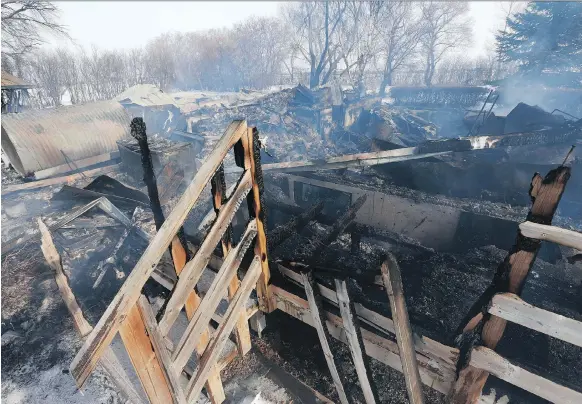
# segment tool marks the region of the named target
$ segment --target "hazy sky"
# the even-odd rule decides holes
[[[140,47],[146,44],[148,40],[162,33],[172,31],[193,31],[213,28],[228,27],[251,16],[276,16],[281,2],[271,2],[267,1],[253,2],[238,1],[234,2],[192,2],[182,1],[178,2],[138,1],[67,1],[56,2],[61,10],[61,21],[68,27],[70,35],[78,45],[89,48],[93,44],[101,48],[118,49]],[[473,56],[484,52],[486,46],[493,46],[493,31],[503,25],[503,8],[507,5],[494,1],[470,2],[470,12],[473,19],[474,44],[469,54]],[[50,38],[49,45],[67,45],[63,40]]]

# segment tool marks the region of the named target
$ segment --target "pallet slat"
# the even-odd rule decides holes
[[[582,322],[577,321],[533,306],[525,302],[515,294],[507,293],[495,295],[489,308],[489,313],[504,319],[567,342],[582,347]]]
[[[582,251],[582,233],[554,226],[544,225],[527,221],[518,225],[523,236],[540,240],[552,242],[565,246],[577,249]]]

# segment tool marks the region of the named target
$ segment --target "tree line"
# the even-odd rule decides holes
[[[508,13],[506,27],[498,33],[498,49],[476,60],[468,60],[461,51],[470,45],[472,32],[467,3],[430,1],[416,2],[400,0],[328,1],[288,3],[282,7],[277,17],[254,17],[228,28],[182,33],[167,33],[152,39],[142,48],[119,50],[92,49],[75,51],[65,48],[41,51],[37,47],[41,37],[33,30],[35,24],[64,33],[64,29],[55,21],[55,9],[51,2],[34,0],[2,0],[2,68],[37,85],[36,97],[41,105],[59,105],[64,91],[69,92],[72,104],[112,98],[133,85],[147,83],[155,84],[163,90],[205,90],[228,91],[249,88],[261,89],[274,85],[303,83],[312,88],[334,82],[351,85],[361,94],[371,90],[383,95],[389,85],[480,85],[504,76],[527,64],[520,59],[515,48],[528,49],[519,30],[527,13],[548,14],[547,7],[540,11],[534,3],[521,13]],[[31,16],[27,26],[23,26],[22,16]],[[21,16],[16,21],[12,21],[14,15]],[[27,8],[19,12],[18,6]]]

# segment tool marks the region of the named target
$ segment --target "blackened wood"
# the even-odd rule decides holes
[[[283,243],[288,238],[293,234],[299,232],[312,220],[318,215],[320,214],[324,207],[324,202],[321,201],[284,224],[279,226],[269,234],[268,245],[268,250],[273,250]]]
[[[364,396],[367,404],[380,403],[377,390],[374,383],[368,357],[365,353],[366,351],[363,342],[362,335],[353,302],[350,297],[348,291],[346,281],[335,279],[336,293],[339,305],[344,328],[352,357]]]
[[[329,369],[341,403],[348,404],[349,402],[344,389],[342,381],[337,368],[333,354],[329,345],[330,336],[327,328],[326,321],[323,315],[322,302],[320,293],[311,273],[303,273],[302,278],[314,325],[317,331],[321,346]]]
[[[397,342],[407,389],[408,396],[410,404],[423,404],[424,400],[419,372],[414,345],[413,337],[408,315],[401,276],[400,270],[396,259],[390,254],[388,254],[386,260],[381,267],[381,271],[384,285],[386,289],[390,304]]]

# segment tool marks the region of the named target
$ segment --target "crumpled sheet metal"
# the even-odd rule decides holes
[[[114,100],[40,110],[29,110],[25,112],[16,114],[3,114],[2,119],[2,136],[1,141],[2,149],[17,172],[24,176],[30,175],[35,172],[68,163],[66,158],[74,161],[100,155],[117,150],[117,141],[129,135],[130,118],[124,107]]]

